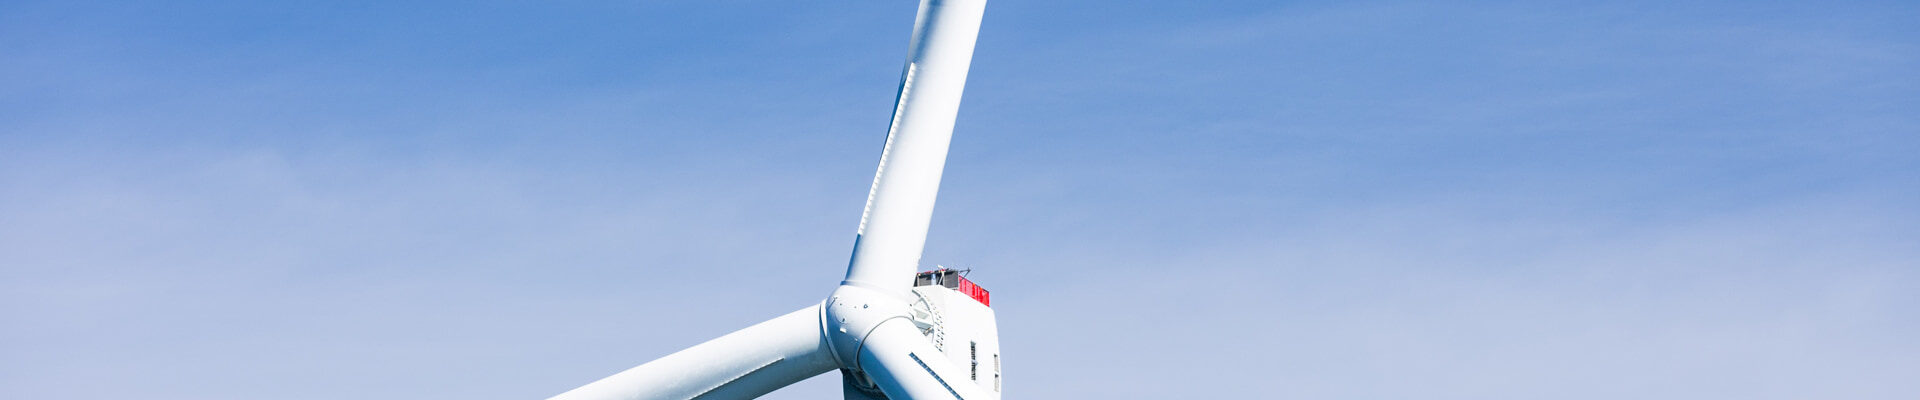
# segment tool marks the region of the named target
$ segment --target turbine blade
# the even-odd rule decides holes
[[[858,365],[889,399],[919,399],[997,400],[997,396],[971,380],[966,372],[955,366],[912,325],[904,322],[888,322],[877,326],[863,343]]]
[[[905,298],[923,250],[932,213],[986,0],[921,0],[892,120],[858,232],[844,284],[870,287]]]
[[[820,305],[815,305],[752,326],[686,349],[555,396],[548,400],[679,399],[751,399],[788,385],[839,368],[823,339],[820,322]]]

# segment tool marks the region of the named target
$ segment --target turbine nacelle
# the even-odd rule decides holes
[[[843,285],[834,291],[821,309],[825,339],[843,371],[849,391],[859,391],[871,399],[875,389],[893,399],[904,393],[910,399],[930,398],[997,399],[999,394],[990,387],[981,387],[977,381],[977,364],[962,364],[955,360],[950,348],[942,348],[932,335],[947,330],[938,308],[927,308],[932,311],[916,313],[914,305],[931,305],[945,300],[922,300],[911,303],[894,295],[859,286]],[[934,297],[956,292],[943,287],[922,287],[914,291],[916,297]]]
[[[957,379],[958,372],[948,374],[939,382],[955,392],[979,392],[963,398],[998,398],[1001,376],[995,318],[985,291],[953,270],[941,269],[917,274],[912,293],[914,298],[909,301],[887,293],[854,285],[842,285],[831,294],[821,309],[823,335],[845,374],[849,390],[874,398],[886,390],[866,372],[867,342],[877,332],[904,332],[903,326],[911,326],[930,346],[911,346],[909,358],[930,364],[945,363],[965,372],[965,380]],[[897,333],[899,337],[911,337],[905,333]]]

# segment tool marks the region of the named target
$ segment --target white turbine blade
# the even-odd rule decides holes
[[[893,118],[856,239],[852,258],[843,284],[872,287],[905,298],[922,252],[986,0],[922,0],[917,18]]]
[[[814,305],[729,334],[644,364],[550,398],[550,400],[612,400],[647,399],[651,400],[714,399],[751,399],[791,384],[838,368],[838,364],[823,340],[820,322],[820,305]]]
[[[896,321],[880,324],[866,339],[860,353],[858,365],[890,399],[903,399],[921,400],[930,399],[997,400],[995,396],[972,381],[967,372],[953,365],[940,350],[934,347],[931,342],[909,323]]]

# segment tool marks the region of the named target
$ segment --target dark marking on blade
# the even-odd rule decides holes
[[[955,399],[965,400],[947,382],[936,373],[920,358],[915,354],[910,352],[909,356],[917,363],[931,376],[953,395]]]

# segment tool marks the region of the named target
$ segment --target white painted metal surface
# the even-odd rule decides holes
[[[960,332],[968,347],[957,349],[952,335],[940,347],[917,326],[910,305],[916,298],[911,285],[925,242],[956,116],[986,0],[922,0],[889,132],[857,234],[846,277],[823,304],[797,311],[667,356],[553,397],[557,400],[749,399],[838,367],[846,381],[843,397],[850,400],[906,400],[935,399],[998,400],[998,385],[979,383],[974,365],[959,361],[958,354],[967,354],[976,363],[975,349],[984,342],[997,362],[998,348],[991,310],[976,302],[973,309],[949,297],[974,300],[944,287],[933,293],[942,309],[959,308],[958,320],[933,318],[934,332]]]
[[[970,384],[978,386],[993,399],[997,399],[1001,384],[1001,376],[999,368],[1000,349],[997,336],[997,324],[994,312],[991,308],[958,291],[940,286],[919,286],[912,290],[931,305],[930,309],[937,310],[943,336],[941,349],[948,362],[962,369]]]
[[[857,235],[853,255],[843,284],[872,287],[906,299],[923,250],[961,98],[986,0],[927,0],[920,7],[892,123]]]
[[[781,316],[686,349],[555,396],[550,400],[676,399],[750,399],[791,384],[838,368],[838,364],[826,346],[821,334],[820,306],[816,305]]]
[[[866,350],[859,355],[861,367],[890,399],[993,399],[997,397],[970,382],[965,371],[949,362],[941,351],[935,348],[907,321],[895,319],[880,325],[865,342]]]

